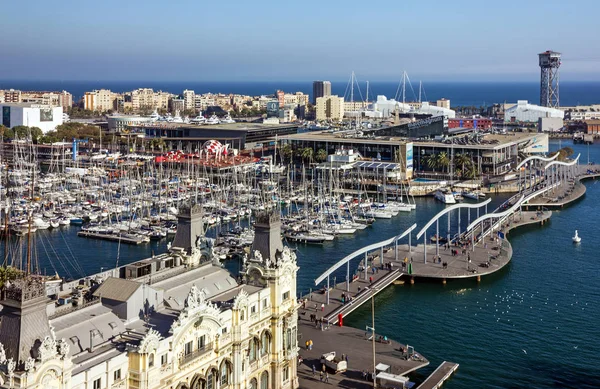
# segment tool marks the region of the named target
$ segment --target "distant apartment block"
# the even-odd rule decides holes
[[[9,89],[11,90],[4,90],[3,93],[3,98],[5,103],[20,103],[21,101],[21,93],[23,93],[19,90]]]
[[[100,90],[96,90],[89,92],[85,92],[84,99],[84,109],[94,111],[105,112],[109,110],[115,110],[117,102],[118,94],[106,89],[102,89]]]
[[[445,109],[450,109],[450,100],[448,99],[443,98],[437,100],[436,105],[438,107],[447,108]]]
[[[329,81],[314,81],[313,84],[313,104],[316,104],[316,102],[319,97],[323,97],[330,96],[331,94],[331,82]]]
[[[187,90],[187,89],[183,91],[184,109],[187,110],[194,110],[196,109],[195,102],[195,92],[192,90]]]
[[[367,109],[369,105],[367,102],[359,101],[351,102],[345,101],[344,104],[344,110],[346,113],[349,112],[354,112],[363,110]]]
[[[344,114],[344,99],[336,95],[330,96],[320,97],[316,99],[316,120],[321,121],[342,121]]]
[[[297,92],[293,94],[289,93],[284,94],[284,106],[294,105],[297,106],[305,106],[308,104],[309,100],[309,96],[305,94],[302,92]]]
[[[26,91],[21,92],[21,102],[25,103],[38,104],[44,105],[52,107],[62,107],[64,111],[72,107],[73,102],[71,93],[65,91],[59,92]]]
[[[161,109],[162,110],[167,110],[169,106],[170,93],[161,91],[155,92],[150,88],[141,88],[131,92],[132,107],[134,111],[138,111],[142,109],[147,108],[155,110]]]

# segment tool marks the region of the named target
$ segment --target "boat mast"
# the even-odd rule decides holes
[[[5,268],[8,264],[8,248],[9,240],[8,235],[9,213],[10,202],[9,199],[9,190],[8,188],[9,184],[8,167],[8,163],[9,162],[5,161],[6,177],[6,190],[4,224],[4,258],[2,267]]]
[[[405,104],[405,99],[406,75],[406,71],[403,72],[402,87],[402,103]]]
[[[32,214],[33,210],[31,205],[33,200],[34,192],[35,170],[35,165],[32,171],[32,179],[30,195],[30,205],[28,215],[28,222],[27,255],[26,272],[26,276],[30,276],[31,260],[31,234]]]

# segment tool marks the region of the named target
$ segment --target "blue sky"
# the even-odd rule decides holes
[[[495,2],[478,0],[410,1],[399,0],[357,1],[321,0],[281,1],[133,0],[71,1],[13,0],[2,3],[2,34],[0,41],[0,79],[81,80],[170,80],[176,81],[265,80],[289,81],[320,79],[346,80],[353,69],[361,79],[377,81],[398,80],[404,68],[413,79],[455,81],[505,80],[512,81],[538,80],[537,53],[550,49],[563,52],[562,80],[600,80],[600,2],[596,0],[530,0]]]

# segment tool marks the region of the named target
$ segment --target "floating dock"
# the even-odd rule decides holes
[[[418,389],[437,389],[441,387],[445,381],[449,379],[452,374],[459,368],[459,364],[451,362],[444,361],[425,381],[418,386]]]
[[[119,242],[126,244],[137,245],[147,242],[147,240],[142,237],[132,236],[128,236],[109,234],[94,232],[84,231],[80,231],[76,234],[79,236],[94,239],[105,240]]]

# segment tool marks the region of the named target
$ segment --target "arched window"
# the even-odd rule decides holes
[[[269,376],[267,371],[263,372],[260,378],[260,389],[268,389],[269,387]]]
[[[154,365],[154,355],[152,352],[150,355],[149,353],[148,360],[148,364],[149,368],[152,368]]]
[[[206,381],[206,389],[215,389],[216,387],[217,372],[215,369],[211,369],[207,374]]]
[[[254,378],[250,381],[250,385],[249,388],[252,389],[258,389],[258,384],[256,379]]]
[[[264,332],[263,333],[261,339],[261,356],[263,356],[267,354],[269,352],[270,348],[270,336],[266,331]]]
[[[220,368],[220,385],[221,387],[229,385],[230,381],[231,371],[231,366],[229,362],[227,361],[223,361]]]
[[[200,378],[196,378],[195,382],[193,379],[192,382],[191,389],[206,389],[206,382],[204,379]]]
[[[257,343],[255,338],[252,338],[249,343],[249,360],[250,362],[254,362],[256,360],[257,356]]]

